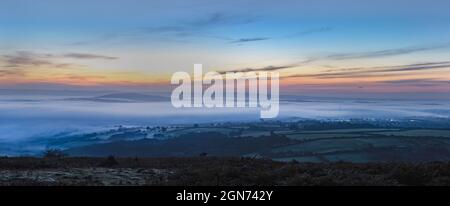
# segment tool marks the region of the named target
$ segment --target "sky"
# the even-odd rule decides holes
[[[446,0],[404,0],[392,1],[318,0],[278,1],[258,0],[228,1],[192,0],[116,0],[112,1],[102,0],[39,0],[1,0],[0,5],[0,88],[89,88],[144,88],[150,90],[169,85],[171,75],[177,71],[192,72],[194,63],[201,63],[206,71],[280,71],[282,92],[317,94],[382,94],[386,93],[415,94],[419,97],[429,98],[426,94],[434,93],[441,96],[450,94],[450,2]]]

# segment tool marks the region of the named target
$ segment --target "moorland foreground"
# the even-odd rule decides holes
[[[94,186],[120,185],[135,186],[141,185],[176,186],[197,186],[202,185],[217,186],[251,186],[255,185],[268,186],[293,186],[318,185],[322,186],[345,185],[392,185],[396,186],[407,185],[450,185],[450,162],[404,163],[348,163],[344,162],[324,163],[317,163],[281,162],[265,159],[234,157],[184,157],[162,158],[115,158],[111,156],[106,158],[78,157],[48,157],[44,158],[26,157],[0,157],[0,185],[31,186],[49,186],[72,185],[83,186],[87,185]]]

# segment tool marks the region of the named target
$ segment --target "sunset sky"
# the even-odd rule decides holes
[[[145,87],[150,88],[169,84],[171,74],[177,71],[193,72],[193,63],[202,63],[208,71],[247,70],[278,70],[282,77],[281,84],[285,91],[344,92],[387,92],[450,93],[450,2],[446,0],[351,1],[317,0],[277,1],[255,0],[251,1],[169,0],[160,1],[128,0],[100,1],[82,0],[72,1],[50,0],[1,0],[0,5],[0,88],[21,88],[42,85],[49,88],[58,88],[62,85],[76,88],[83,87]]]

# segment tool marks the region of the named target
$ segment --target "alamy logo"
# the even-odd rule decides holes
[[[191,81],[191,76],[186,72],[177,72],[172,75],[171,84],[179,86],[172,91],[171,100],[172,104],[175,108],[192,107],[220,108],[223,107],[246,107],[261,108],[260,115],[261,118],[273,118],[278,116],[279,110],[279,73],[275,71],[262,71],[256,72],[252,71],[246,72],[232,72],[220,73],[211,71],[203,75],[202,64],[195,64],[194,67],[193,81]]]

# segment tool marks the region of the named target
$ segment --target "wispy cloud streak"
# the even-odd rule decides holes
[[[280,66],[270,66],[259,68],[247,68],[231,70],[217,72],[220,74],[224,74],[228,72],[250,72],[267,71],[275,71],[284,69],[293,68],[299,65],[284,65]]]
[[[399,72],[417,71],[426,70],[439,69],[446,68],[450,68],[450,62],[444,61],[446,62],[434,62],[414,64],[402,65],[391,66],[379,67],[372,67],[350,68],[342,68],[337,70],[333,70],[333,72],[326,72],[314,74],[305,74],[291,75],[286,77],[306,77],[329,78],[345,78],[364,77],[368,77],[376,75],[381,75]]]
[[[249,42],[262,41],[270,39],[271,38],[263,37],[256,37],[254,38],[243,38],[231,41],[229,42],[232,43],[244,43]]]
[[[93,60],[91,59],[112,60],[119,59],[116,57],[102,55],[87,53],[69,53],[61,54],[39,53],[34,52],[30,51],[17,51],[16,53],[4,55],[0,57],[0,67],[4,69],[0,71],[1,76],[21,74],[23,73],[23,69],[37,68],[41,67],[62,68],[68,68],[76,66],[80,66],[73,63],[62,63],[59,61],[66,59]]]
[[[54,56],[50,54],[41,54],[35,53],[28,51],[19,51],[14,54],[7,55],[3,55],[2,58],[4,63],[4,67],[18,67],[35,66],[33,67],[49,66],[64,67],[69,65],[67,64],[62,64],[53,62],[53,61],[49,59],[54,57]]]
[[[344,53],[329,55],[325,57],[323,59],[342,60],[356,59],[375,58],[392,56],[408,54],[419,52],[435,50],[440,49],[449,48],[450,46],[449,44],[444,44],[442,45],[434,45],[430,46],[414,47],[404,48],[390,49],[375,51],[356,53]]]
[[[83,59],[96,59],[113,60],[118,59],[118,57],[107,56],[95,54],[85,53],[68,53],[61,56],[68,58]]]
[[[319,33],[331,31],[331,28],[329,27],[321,27],[323,28],[309,29],[311,30],[302,31],[295,33],[281,36],[269,37],[255,37],[245,38],[235,39],[231,41],[228,42],[230,43],[245,43],[252,42],[269,40],[276,39],[282,39],[295,38],[303,36],[308,35],[315,33]]]

